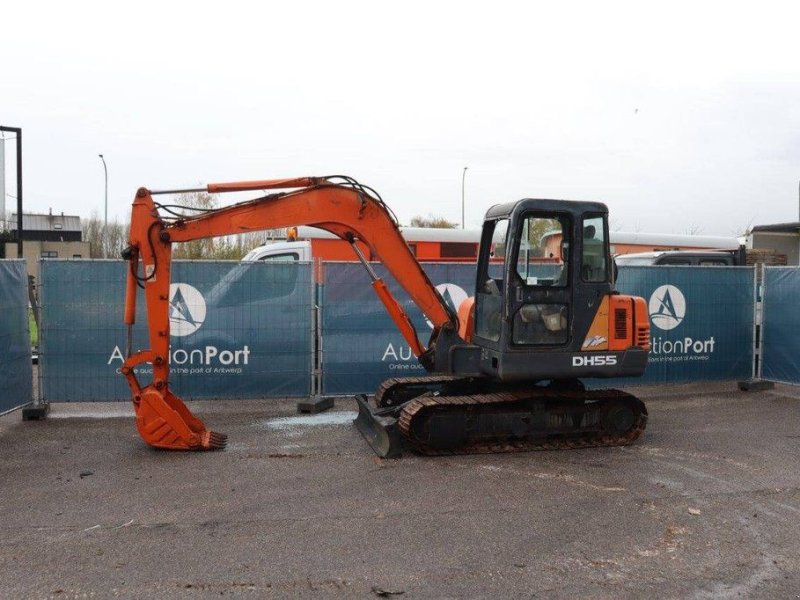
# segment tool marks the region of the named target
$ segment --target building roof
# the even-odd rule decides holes
[[[45,214],[23,213],[23,231],[66,231],[81,232],[80,220],[80,216],[59,214]],[[11,213],[10,218],[7,219],[11,230],[17,230],[17,213]]]
[[[751,228],[751,233],[765,233],[769,232],[774,233],[796,233],[800,232],[800,222],[790,222],[786,223],[782,223],[766,225],[758,225]]]
[[[647,233],[611,231],[609,235],[611,244],[633,244],[655,246],[686,247],[698,247],[725,250],[735,250],[740,246],[737,238],[733,237],[700,235]]]
[[[400,227],[402,234],[406,241],[411,242],[427,241],[444,242],[480,243],[481,229],[424,228],[406,227]],[[297,239],[301,240],[310,239],[338,239],[338,237],[331,233],[314,227],[306,226],[301,226],[297,228]]]
[[[672,248],[676,247],[703,248],[722,250],[737,250],[740,244],[738,239],[733,237],[700,235],[630,232],[614,231],[609,231],[610,244],[624,244],[648,246],[664,246]],[[561,234],[560,231],[546,233],[543,238],[555,234]]]
[[[610,231],[610,244],[631,244],[653,246],[702,248],[722,250],[737,250],[741,242],[734,237],[681,234],[669,234]],[[401,231],[407,242],[427,241],[480,243],[481,229],[451,229],[400,227]],[[314,227],[300,226],[297,230],[297,239],[301,240],[314,239],[338,239],[334,234]],[[549,235],[559,233],[554,231],[544,235],[543,239]]]

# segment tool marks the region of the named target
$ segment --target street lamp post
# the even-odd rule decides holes
[[[462,176],[462,229],[466,228],[465,227],[465,177],[468,167],[465,166],[463,169]]]
[[[105,201],[104,208],[105,206],[104,215],[104,223],[107,228],[107,221],[108,213],[107,215],[108,195],[108,177],[107,166],[103,154],[97,155],[100,157],[103,163],[104,168],[105,180]]]

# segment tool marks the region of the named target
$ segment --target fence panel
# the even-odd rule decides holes
[[[0,414],[4,413],[32,402],[32,373],[31,342],[28,319],[28,309],[27,274],[24,260],[0,260],[0,326],[0,371],[3,375],[3,382],[0,386]]]
[[[800,270],[796,267],[767,267],[764,274],[764,306],[762,330],[762,378],[767,380],[800,385],[800,311],[798,311],[798,297],[800,297]]]
[[[314,340],[312,314],[312,270],[310,264],[176,262],[171,290],[172,382],[178,394],[185,398],[303,396],[310,392]],[[747,268],[628,267],[620,271],[618,290],[644,297],[649,302],[653,343],[648,371],[640,383],[664,383],[749,377],[752,363],[753,271]],[[41,355],[44,399],[53,401],[122,400],[129,398],[128,388],[118,372],[125,349],[125,333],[122,319],[126,265],[121,261],[43,261]],[[319,296],[322,307],[322,392],[329,395],[371,392],[387,377],[420,375],[424,372],[372,291],[367,273],[358,263],[327,263]],[[474,289],[475,266],[460,264],[428,264],[425,271],[454,307]],[[430,327],[417,308],[381,266],[375,266],[409,314],[424,342]],[[140,295],[133,350],[147,346],[143,300]]]
[[[641,296],[648,302],[653,344],[645,377],[635,380],[636,384],[650,384],[746,378],[752,373],[753,319],[753,268],[697,267],[659,267],[628,267],[621,269],[617,287],[623,293]],[[323,393],[330,395],[373,392],[386,377],[422,375],[424,371],[407,347],[369,285],[369,278],[360,264],[329,263],[326,267],[322,298]],[[457,285],[463,292],[450,285],[446,290],[456,307],[462,297],[474,289],[475,270],[473,265],[437,265],[425,265],[425,269],[434,284],[448,283]],[[394,281],[387,277],[391,289],[408,311],[424,342],[428,326],[419,311]],[[589,381],[592,386],[631,385],[633,379]]]
[[[371,287],[371,281],[363,266],[358,263],[326,263],[322,291],[322,326],[323,394],[330,395],[373,392],[382,381],[390,377],[422,375],[426,372],[416,359]],[[424,268],[431,281],[439,287],[445,299],[456,308],[467,295],[472,295],[475,285],[475,266],[468,264],[425,264]],[[427,342],[431,327],[413,302],[381,265],[375,264],[375,269],[387,283],[391,291],[409,314],[423,343]]]
[[[307,396],[310,390],[312,363],[312,272],[310,263],[254,263],[175,261],[170,289],[171,387],[184,399]],[[129,399],[130,390],[119,371],[125,352],[125,328],[122,322],[127,264],[122,261],[50,260],[41,263],[42,330],[41,357],[44,399],[51,401],[97,401]],[[144,297],[139,291],[133,350],[148,347]],[[142,382],[149,382],[149,366],[139,370]]]
[[[743,379],[751,377],[753,354],[753,267],[671,267],[667,266],[637,267],[621,268],[616,288],[621,292],[643,297],[648,304],[651,328],[651,348],[647,370],[644,376],[637,384],[673,383],[710,380]]]

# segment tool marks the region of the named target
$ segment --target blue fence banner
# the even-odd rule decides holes
[[[754,303],[753,294],[753,269],[749,267],[672,267],[666,266],[636,267],[632,266],[620,269],[616,288],[622,293],[643,297],[648,305],[651,329],[651,348],[647,369],[643,378],[636,380],[617,380],[620,385],[666,383],[712,380],[743,379],[752,376]]]
[[[426,373],[399,332],[372,288],[370,277],[360,263],[326,263],[321,296],[322,314],[322,392],[327,395],[362,393],[372,393],[382,381],[390,377],[417,376]],[[424,264],[427,275],[440,291],[446,301],[456,308],[464,298],[473,295],[475,284],[475,266],[470,264],[437,264]],[[431,326],[410,298],[382,266],[375,264],[374,269],[387,283],[392,293],[408,313],[423,344],[427,344]]]
[[[767,267],[764,273],[764,302],[762,332],[762,378],[767,380],[800,385],[800,310],[798,310],[798,297],[800,297],[800,270],[796,267]]]
[[[219,398],[300,397],[310,394],[313,350],[313,292],[311,264],[306,263],[178,261],[173,266],[170,293],[170,387],[183,399]],[[40,359],[42,367],[43,399],[50,401],[101,401],[130,399],[130,391],[120,371],[126,351],[126,331],[122,322],[127,264],[122,261],[72,260],[46,260],[41,263],[42,342]],[[132,351],[148,347],[144,295],[139,290]],[[141,383],[150,382],[150,366],[139,369]]]
[[[643,378],[589,381],[589,386],[598,387],[748,378],[752,372],[753,326],[753,269],[744,267],[628,267],[621,269],[617,286],[620,292],[643,297],[647,301],[651,322],[652,347],[648,367]],[[369,279],[361,265],[331,263],[326,266],[322,300],[323,394],[371,393],[388,377],[414,376],[426,373],[399,334],[369,285]],[[440,287],[445,299],[457,306],[464,297],[473,293],[475,282],[474,265],[452,264],[427,264],[424,268],[432,281]],[[385,277],[392,291],[408,311],[424,344],[430,329],[419,311],[391,277]]]
[[[32,372],[31,341],[28,318],[28,279],[24,260],[0,260],[0,326],[0,371],[3,377],[0,387],[0,414],[4,413],[32,402]]]
[[[310,394],[317,350],[321,368],[321,392],[326,395],[372,393],[386,378],[421,375],[425,373],[374,293],[367,271],[358,263],[326,263],[317,286],[312,280],[312,265],[305,263],[178,262],[174,265],[170,298],[171,342],[170,358],[172,388],[183,398],[301,397]],[[753,268],[740,267],[657,267],[620,268],[617,290],[645,298],[651,319],[652,348],[644,378],[587,382],[594,387],[748,378],[753,372]],[[40,353],[43,399],[53,401],[128,400],[130,391],[119,371],[125,355],[125,329],[122,323],[126,267],[122,261],[42,260]],[[454,309],[475,290],[474,264],[424,264],[425,271]],[[411,300],[381,265],[374,266],[408,313],[423,343],[427,343],[431,326]],[[148,347],[144,300],[140,291],[132,350]],[[321,307],[320,324],[312,318],[315,300]],[[144,382],[149,368],[142,368]]]

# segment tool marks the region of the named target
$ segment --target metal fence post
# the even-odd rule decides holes
[[[761,391],[774,388],[774,383],[762,379],[763,366],[764,330],[763,325],[764,319],[766,292],[765,263],[761,263],[754,268],[753,279],[753,358],[752,375],[749,380],[738,382],[738,386],[741,391]]]
[[[758,367],[754,377],[761,379],[763,371],[764,347],[764,316],[766,308],[766,267],[765,263],[761,263],[760,268],[760,288],[759,300],[760,306],[757,315],[757,325],[758,337],[757,341],[759,353]]]
[[[307,399],[302,400],[297,403],[297,412],[315,414],[326,410],[334,406],[334,398],[323,396],[322,389],[323,350],[322,345],[323,341],[322,326],[322,286],[324,282],[323,264],[320,258],[315,258],[312,263],[311,292],[312,327],[311,344],[312,359],[311,364],[311,396]]]
[[[35,378],[37,386],[34,386],[32,404],[22,409],[22,421],[44,420],[49,413],[50,405],[44,397],[42,360],[43,336],[43,312],[41,308],[41,291],[43,287],[41,280],[42,269],[44,260],[39,258],[39,267],[37,271],[39,275],[39,281],[37,287],[38,294],[33,293],[31,277],[28,281],[28,289],[36,323],[38,340],[37,339],[36,369]]]
[[[755,379],[758,377],[760,368],[760,346],[759,341],[760,311],[758,287],[759,285],[759,267],[754,266],[753,271],[753,316],[752,339],[752,353],[753,357],[751,379]]]

